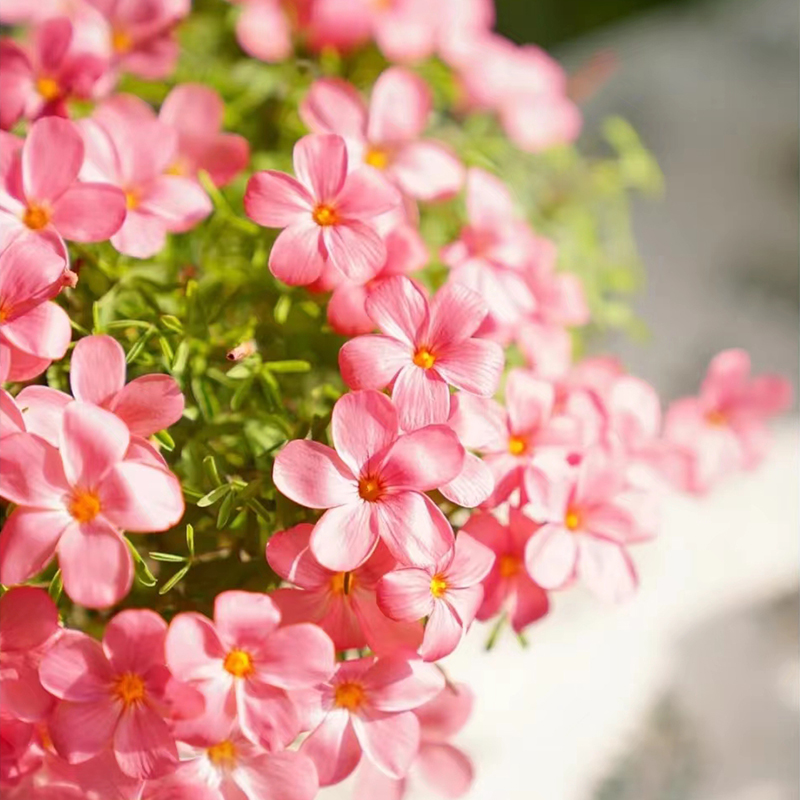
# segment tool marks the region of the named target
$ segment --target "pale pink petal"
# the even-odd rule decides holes
[[[461,472],[455,478],[439,487],[441,494],[450,501],[465,508],[474,508],[486,502],[494,490],[494,480],[492,472],[486,463],[472,453],[466,452]]]
[[[85,762],[103,751],[111,740],[119,715],[119,709],[107,695],[104,699],[87,702],[74,703],[66,701],[58,704],[48,723],[48,731],[58,754],[72,764]]]
[[[40,664],[40,678],[45,689],[61,699],[75,703],[106,702],[111,703],[108,688],[113,678],[113,673],[99,642],[88,636],[77,631],[67,630],[48,648]]]
[[[636,590],[638,582],[634,566],[624,549],[616,544],[587,536],[582,538],[580,545],[577,568],[578,573],[589,589],[603,599],[619,602],[629,599]]]
[[[442,599],[434,603],[432,612],[426,623],[423,642],[419,652],[424,661],[432,662],[437,661],[453,652],[460,642],[464,632],[464,624],[452,607]]]
[[[37,437],[27,433],[17,433],[4,438],[0,452],[0,496],[20,506],[33,506],[39,509],[61,509],[63,497],[68,488],[58,451],[52,446]]]
[[[330,508],[355,501],[358,497],[356,483],[351,471],[333,449],[316,442],[304,440],[295,440],[288,443],[276,457],[273,470],[273,481],[280,492],[301,505],[312,508]]]
[[[413,354],[408,345],[391,337],[382,335],[363,335],[346,342],[339,352],[339,366],[344,382],[352,389],[382,389],[391,383],[403,367],[411,364]]]
[[[439,374],[450,384],[471,393],[490,398],[497,390],[505,361],[503,348],[495,342],[484,339],[473,338],[444,348],[437,359],[435,367]]]
[[[348,175],[342,189],[337,198],[336,209],[344,217],[351,219],[360,219],[366,221],[381,214],[391,211],[399,206],[401,198],[394,186],[376,169],[368,167],[361,167]]]
[[[425,129],[432,105],[432,96],[429,88],[422,78],[407,70],[399,67],[393,67],[386,70],[380,75],[373,88],[370,103],[367,134],[369,141],[379,143],[389,143],[402,142],[416,138]]]
[[[347,336],[355,336],[368,333],[374,329],[374,324],[366,312],[365,304],[368,293],[366,286],[345,281],[334,290],[327,307],[327,318],[328,322],[335,332]]]
[[[324,787],[340,782],[353,772],[361,757],[361,748],[354,732],[348,712],[343,708],[329,713],[324,720],[301,745],[300,752],[306,755],[314,762],[319,778],[319,784]]]
[[[206,681],[220,676],[222,672],[222,661],[226,655],[212,622],[207,617],[192,612],[178,614],[170,624],[165,644],[167,663],[174,675],[183,680]]]
[[[369,556],[373,550],[378,538],[373,519],[376,513],[371,504],[358,500],[353,503],[329,509],[316,524],[311,539],[311,549],[320,564],[334,571],[350,571],[361,565]]]
[[[525,551],[525,565],[530,576],[545,589],[560,589],[574,574],[578,557],[577,537],[561,526],[553,524],[544,525],[528,542]]]
[[[175,379],[166,375],[151,374],[142,376],[132,381],[120,391],[110,404],[108,408],[124,421],[133,435],[147,437],[176,423],[182,416],[185,404],[184,397]]]
[[[111,238],[112,245],[121,253],[137,258],[150,258],[162,249],[166,241],[167,228],[165,221],[157,217],[137,211],[128,211],[123,225]]]
[[[349,219],[338,224],[322,228],[322,233],[329,260],[338,270],[349,279],[362,282],[371,279],[379,270],[386,258],[386,249],[382,238],[373,227],[356,219]]]
[[[428,305],[426,297],[416,284],[404,276],[395,276],[380,282],[370,293],[366,303],[366,310],[378,328],[386,335],[399,340],[412,348],[416,346],[417,334],[428,319]]]
[[[375,592],[358,591],[353,592],[351,603],[367,644],[373,652],[380,656],[399,652],[410,653],[416,652],[421,643],[423,634],[422,625],[418,618],[410,622],[399,622],[391,619],[383,613],[376,602]]]
[[[482,583],[470,586],[461,588],[455,587],[446,591],[445,598],[447,603],[461,622],[462,626],[466,629],[474,620],[483,600],[483,588]]]
[[[108,623],[103,635],[103,648],[114,670],[120,673],[128,671],[143,674],[154,665],[164,665],[164,648],[167,629],[167,624],[161,616],[147,609],[128,609],[118,613]]]
[[[431,592],[431,576],[428,570],[414,568],[396,569],[385,575],[378,584],[377,600],[380,610],[392,619],[404,621],[414,621],[419,620],[431,614],[434,604],[434,598]]]
[[[23,182],[26,198],[29,202],[56,201],[75,180],[82,165],[84,156],[84,144],[78,129],[71,121],[55,117],[47,117],[37,121],[31,128],[22,150],[22,170]]]
[[[398,411],[401,427],[408,432],[427,426],[446,423],[450,413],[450,393],[446,382],[435,369],[424,369],[413,364],[403,368],[397,376],[392,389],[392,397]]]
[[[270,751],[282,750],[294,740],[300,731],[300,723],[297,713],[297,708],[291,698],[285,691],[254,680],[247,680],[237,687],[237,713],[242,730],[248,738]]]
[[[244,198],[244,208],[249,217],[264,227],[285,227],[298,221],[310,219],[314,201],[307,189],[296,179],[282,172],[268,170],[255,173],[249,180]]]
[[[398,422],[396,410],[388,397],[376,391],[359,391],[346,394],[336,403],[332,415],[332,438],[337,451],[354,475],[360,475],[372,458],[381,453],[398,437]]]
[[[312,191],[315,201],[321,203],[328,203],[334,200],[344,186],[347,170],[347,153],[344,140],[339,135],[327,134],[311,134],[300,139],[295,145],[293,153],[294,171],[301,183]]]
[[[9,343],[25,353],[40,358],[55,360],[62,358],[65,354],[71,338],[71,329],[68,316],[61,307],[51,302],[45,302],[32,308],[22,315],[6,322],[2,327],[2,334]]]
[[[269,635],[268,646],[263,648],[257,659],[257,670],[258,678],[274,686],[289,690],[313,687],[327,680],[334,671],[334,648],[329,636],[314,624],[298,624],[280,628]],[[261,636],[266,633],[262,629]]]
[[[262,798],[270,800],[312,800],[316,796],[319,785],[315,766],[308,756],[302,753],[288,751],[259,755],[241,764],[236,772],[236,782],[249,798]]]
[[[487,307],[480,295],[465,286],[455,283],[447,283],[437,291],[430,303],[430,316],[427,334],[428,343],[434,352],[446,347],[454,342],[458,342],[472,337],[481,325],[487,313]]]
[[[137,779],[151,779],[161,777],[174,771],[179,759],[174,740],[164,719],[156,714],[151,707],[136,704],[125,710],[121,716],[114,734],[113,747],[118,764],[124,773]]]
[[[395,557],[404,564],[411,566],[427,566],[441,558],[452,548],[454,539],[450,524],[439,508],[425,495],[408,491],[391,495],[376,505],[377,512],[375,518],[378,533]]]
[[[480,168],[473,168],[468,171],[467,178],[467,211],[470,223],[480,228],[486,228],[503,227],[516,217],[516,213],[513,200],[507,186],[498,178]]]
[[[280,621],[280,612],[270,597],[262,593],[232,590],[218,594],[214,603],[214,620],[220,639],[224,646],[232,649],[239,647],[249,650],[256,647],[261,649],[265,637],[274,633]]]
[[[470,760],[464,753],[447,743],[426,743],[421,746],[418,762],[423,773],[429,784],[444,797],[450,799],[460,798],[468,792],[474,779],[474,769]]]
[[[494,563],[495,557],[491,549],[477,539],[472,537],[468,532],[462,531],[457,538],[454,556],[446,571],[448,586],[459,587],[469,587],[479,583],[486,577]]]
[[[444,145],[430,141],[420,141],[407,143],[391,160],[391,174],[405,193],[419,200],[428,202],[446,199],[456,194],[463,185],[465,178],[465,169],[458,157]]]
[[[26,407],[24,405],[18,406],[13,396],[4,389],[0,390],[0,439],[15,433],[22,433],[26,431],[26,421],[23,417],[21,409]]]
[[[54,447],[58,447],[64,409],[68,403],[72,402],[73,398],[66,393],[44,386],[33,385],[25,387],[16,397],[20,408],[24,409],[24,425],[26,430],[42,438]]]
[[[388,487],[414,488],[423,491],[429,491],[435,489],[451,480],[459,474],[463,466],[465,453],[454,431],[446,425],[431,425],[401,436],[392,445],[385,458],[380,474]]]
[[[729,349],[719,353],[714,357],[709,365],[707,373],[701,386],[701,395],[708,399],[711,404],[718,405],[722,404],[742,390],[750,376],[751,362],[749,355],[744,349]]]
[[[320,275],[325,264],[325,252],[322,248],[322,240],[319,227],[310,217],[307,221],[295,222],[279,234],[271,250],[269,260],[269,269],[274,276],[288,285],[306,285],[316,280]]]
[[[451,738],[463,728],[472,713],[475,697],[469,686],[463,683],[454,683],[450,681],[438,695],[414,711],[422,726],[422,734],[424,743],[447,740]]]
[[[183,83],[172,89],[163,102],[159,111],[159,119],[184,134],[192,136],[208,135],[218,132],[222,125],[224,104],[218,93],[202,84],[196,83]]]
[[[124,222],[127,212],[125,197],[122,191],[115,186],[97,183],[76,183],[60,196],[53,209],[52,223],[63,237],[71,241],[84,242],[98,242],[108,239],[118,231]]]
[[[142,196],[139,207],[141,211],[161,219],[168,231],[181,232],[188,230],[210,214],[214,208],[211,201],[203,188],[194,180],[174,175],[162,175],[148,185],[146,193]]]
[[[406,778],[398,779],[392,778],[385,774],[368,759],[364,759],[357,773],[355,787],[355,797],[362,798],[380,798],[380,800],[403,800],[406,793]]]
[[[314,589],[327,585],[332,577],[332,573],[320,565],[310,552],[309,544],[313,526],[307,523],[301,523],[289,529],[274,533],[267,542],[266,557],[270,566],[280,577],[304,589]]]
[[[223,134],[218,135],[204,146],[197,156],[197,168],[206,171],[214,184],[219,187],[226,185],[243,170],[247,167],[250,156],[250,147],[248,142],[244,137],[234,134]]]
[[[419,748],[419,722],[412,712],[405,712],[394,714],[384,714],[370,710],[362,716],[353,716],[352,723],[357,737],[366,757],[390,777],[399,778],[405,775]]]
[[[61,288],[61,281],[66,264],[64,256],[46,240],[39,236],[22,236],[7,244],[0,252],[0,297],[13,308],[19,307],[24,310],[35,304],[41,303],[55,296]]]
[[[511,141],[519,148],[528,152],[537,153],[557,145],[572,142],[578,137],[582,124],[581,113],[577,106],[565,96],[556,95],[540,96],[528,98],[515,98],[501,108],[501,121]]]
[[[66,529],[59,541],[57,548],[65,593],[74,601],[89,608],[107,608],[119,602],[130,590],[134,574],[133,561],[128,547],[120,534],[100,516],[91,522],[74,523]]]
[[[315,133],[334,133],[344,137],[359,140],[364,137],[366,122],[366,109],[363,101],[354,87],[344,80],[333,78],[323,78],[315,81],[300,104],[299,111],[301,119],[308,128]]]
[[[508,436],[507,412],[500,404],[493,400],[479,397],[466,393],[459,393],[451,398],[451,415],[448,423],[456,432],[465,447],[481,451],[497,452],[506,449]]]
[[[126,361],[124,349],[116,340],[107,335],[94,335],[83,338],[76,343],[70,365],[70,386],[76,399],[99,405],[107,404],[125,385],[126,371]]]
[[[72,520],[63,510],[49,511],[32,508],[18,508],[7,518],[0,534],[0,581],[5,585],[14,585],[29,580],[43,569],[50,561],[55,553],[56,546],[62,533]]]
[[[292,52],[292,44],[291,29],[285,13],[279,4],[259,0],[255,2],[249,2],[244,5],[236,24],[236,34],[237,40],[244,51],[255,58],[270,62],[276,62],[288,58]]]
[[[555,391],[552,383],[536,378],[529,372],[519,369],[513,369],[509,375],[506,386],[506,404],[508,409],[510,430],[514,433],[522,434],[532,431],[542,425],[550,416],[555,400]]]

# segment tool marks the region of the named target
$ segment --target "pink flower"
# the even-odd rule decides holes
[[[427,785],[446,798],[458,798],[467,793],[473,781],[474,769],[468,757],[448,741],[465,725],[471,713],[474,699],[472,692],[464,683],[447,685],[436,697],[413,711],[420,723],[420,743],[418,755],[412,765],[411,774],[419,772]],[[355,798],[379,798],[383,800],[399,800],[406,795],[408,778],[394,779],[382,772],[369,761],[363,760],[357,776]]]
[[[107,52],[114,65],[124,70],[149,80],[155,80],[168,77],[175,67],[179,51],[177,41],[174,36],[174,30],[180,21],[190,13],[191,0],[86,0],[103,15],[108,25]]]
[[[385,242],[387,255],[383,266],[371,279],[359,281],[347,280],[338,271],[334,270],[339,278],[335,286],[327,308],[327,320],[336,333],[350,336],[369,333],[374,329],[374,324],[366,309],[366,301],[372,292],[382,281],[395,275],[402,275],[422,269],[428,262],[428,252],[419,232],[408,224],[402,224],[394,228],[386,235]]]
[[[37,238],[26,237],[8,243],[0,252],[0,380],[23,381],[40,375],[52,361],[64,357],[71,338],[69,319],[65,311],[51,300],[59,294],[66,265],[63,256],[56,252],[48,243]]]
[[[519,509],[509,508],[509,523],[505,526],[490,514],[480,513],[473,515],[462,528],[462,533],[468,533],[495,553],[495,560],[483,584],[484,590],[483,601],[475,617],[480,620],[488,620],[504,610],[508,614],[513,629],[518,633],[530,624],[546,615],[549,609],[548,595],[530,576],[525,568],[524,555],[527,542],[540,526],[529,518]]]
[[[40,677],[46,689],[61,700],[50,718],[49,731],[57,752],[70,763],[81,763],[99,754],[110,745],[120,769],[132,777],[142,779],[159,777],[173,771],[177,764],[177,751],[167,720],[171,713],[171,676],[165,665],[164,646],[167,626],[161,617],[149,610],[125,610],[116,615],[107,625],[101,644],[79,631],[67,631],[49,648],[40,665]]]
[[[442,144],[421,138],[432,110],[431,90],[421,78],[402,68],[393,67],[384,71],[375,82],[368,110],[352,85],[337,79],[321,79],[314,83],[300,106],[300,116],[313,133],[341,135],[347,141],[351,160],[361,161],[381,171],[408,196],[427,201],[447,198],[457,193],[464,181],[464,168],[455,155]]]
[[[768,442],[767,419],[785,410],[791,404],[792,388],[785,378],[775,375],[766,375],[755,378],[750,377],[750,358],[744,350],[732,349],[721,352],[712,360],[698,396],[675,401],[667,411],[664,434],[668,442],[678,447],[688,457],[689,467],[682,481],[682,488],[697,493],[705,492],[720,478],[737,470],[754,468],[762,459]]]
[[[126,215],[125,195],[119,188],[103,183],[79,182],[78,175],[84,162],[85,147],[79,129],[70,121],[50,116],[33,124],[24,143],[4,177],[4,184],[0,189],[0,226],[13,235],[14,230],[42,234],[55,234],[69,240],[92,242],[108,239],[121,227]]]
[[[57,608],[45,590],[24,586],[11,589],[0,598],[0,684],[2,688],[0,699],[0,710],[26,722],[41,720],[49,714],[54,699],[42,688],[38,674],[38,666],[46,647],[59,633]]]
[[[0,128],[8,130],[21,118],[31,120],[50,115],[67,116],[67,102],[73,98],[88,99],[92,94],[98,81],[106,71],[106,61],[97,55],[76,49],[73,23],[67,17],[55,17],[39,23],[33,31],[33,37],[28,48],[23,48],[10,39],[0,39],[0,93],[4,100],[0,112]]]
[[[397,413],[390,399],[375,391],[348,393],[335,404],[332,419],[332,434],[335,450],[313,441],[297,440],[289,442],[274,460],[273,479],[276,487],[289,498],[306,507],[328,509],[316,524],[310,540],[311,552],[322,565],[334,571],[349,571],[363,565],[381,538],[396,559],[405,564],[423,566],[433,563],[446,554],[454,544],[452,528],[440,510],[424,493],[446,483],[460,473],[465,453],[454,432],[445,426],[431,426],[400,436]]]
[[[385,280],[372,291],[366,303],[367,312],[383,334],[358,337],[344,344],[339,355],[339,365],[345,383],[353,389],[381,389],[391,384],[402,427],[409,431],[428,425],[446,422],[450,413],[450,386],[483,396],[490,396],[496,391],[504,364],[503,352],[500,345],[474,336],[486,314],[486,308],[478,294],[452,284],[441,288],[431,302],[411,280],[401,275]]]
[[[396,207],[399,200],[397,193],[374,170],[364,167],[348,174],[348,158],[344,140],[336,135],[310,135],[299,139],[294,148],[294,168],[299,180],[284,173],[271,170],[259,172],[250,178],[244,200],[245,210],[252,219],[266,227],[285,228],[274,242],[269,261],[270,270],[279,279],[290,285],[306,285],[318,279],[328,260],[349,279],[362,280],[372,278],[386,259],[386,247],[373,222],[376,217]]]
[[[581,578],[588,588],[601,597],[612,600],[624,600],[635,591],[637,584],[635,568],[626,550],[626,545],[649,538],[649,533],[643,530],[629,508],[626,494],[628,487],[624,470],[597,447],[586,454],[576,469],[551,478],[550,491],[540,495],[530,513],[542,525],[530,538],[525,548],[525,565],[530,576],[545,590],[563,588],[575,578]],[[535,494],[529,488],[529,497]]]
[[[86,161],[81,175],[86,179],[108,183],[121,188],[126,198],[127,212],[123,225],[111,238],[111,243],[122,253],[139,258],[147,258],[158,252],[165,244],[167,232],[183,232],[195,226],[212,211],[211,201],[196,181],[166,172],[178,153],[178,134],[160,121],[145,119],[126,105],[112,100],[95,111],[93,117],[79,121],[86,147]]]
[[[206,723],[201,730],[194,733],[175,777],[180,784],[194,791],[187,793],[186,800],[264,800],[269,797],[284,800],[313,800],[318,790],[318,781],[313,763],[306,755],[294,751],[268,752],[249,741],[236,726]]]
[[[427,568],[400,568],[386,574],[378,585],[378,603],[382,611],[391,618],[403,621],[411,621],[427,617],[423,641],[419,651],[425,661],[437,661],[455,650],[474,618],[483,598],[481,582],[489,572],[494,561],[493,552],[464,532],[457,537],[453,551]]]
[[[381,543],[361,567],[349,572],[334,572],[320,565],[311,552],[309,545],[313,525],[302,523],[288,530],[275,533],[268,542],[266,556],[271,567],[280,577],[300,588],[286,588],[275,590],[270,595],[281,611],[282,625],[310,621],[320,626],[331,638],[337,650],[360,649],[369,646],[374,653],[383,654],[403,648],[415,653],[422,639],[422,629],[417,619],[410,624],[396,622],[383,614],[376,604],[376,586],[380,578],[395,566],[396,562]]]
[[[236,23],[236,37],[239,44],[246,53],[253,57],[269,62],[283,61],[293,53],[291,12],[302,14],[302,7],[298,8],[294,2],[289,10],[278,0],[230,0],[243,6]]]
[[[116,604],[130,589],[133,576],[132,556],[120,530],[155,532],[171,528],[183,515],[184,505],[179,482],[168,470],[125,458],[131,437],[125,424],[110,412],[75,400],[65,408],[61,422],[60,449],[29,433],[15,434],[4,439],[0,462],[0,495],[17,505],[0,534],[0,581],[6,585],[21,583],[36,575],[58,553],[65,591],[76,602],[94,609]]]
[[[316,765],[321,787],[342,781],[355,769],[363,753],[377,768],[393,778],[403,777],[417,753],[420,739],[420,724],[412,711],[437,695],[444,687],[444,679],[437,667],[417,661],[407,661],[397,657],[386,657],[381,659],[365,658],[340,663],[332,679],[317,691],[322,721],[301,746],[301,752],[307,754]]]
[[[302,624],[279,627],[282,614],[268,595],[241,591],[228,591],[217,595],[214,605],[214,622],[197,613],[181,613],[172,620],[166,642],[167,663],[176,676],[201,690],[207,699],[207,714],[214,720],[231,725],[235,719],[247,738],[271,751],[282,749],[299,734],[300,724],[294,704],[287,691],[308,689],[328,679],[334,670],[334,648],[328,636],[315,625]]]
[[[4,389],[0,389],[0,440],[12,434],[26,431],[26,424],[21,409],[12,395]]]
[[[466,193],[468,224],[462,231],[459,239],[444,248],[441,253],[442,261],[451,268],[449,280],[472,289],[484,299],[488,308],[488,328],[500,341],[509,342],[518,323],[536,310],[536,301],[527,282],[524,271],[536,250],[536,239],[527,224],[518,217],[512,198],[507,188],[499,179],[480,169],[474,168],[468,171]]]

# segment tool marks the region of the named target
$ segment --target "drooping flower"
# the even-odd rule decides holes
[[[379,76],[373,88],[368,109],[353,86],[339,79],[320,79],[314,83],[300,106],[301,117],[312,132],[339,134],[347,141],[351,161],[365,163],[379,170],[407,195],[419,200],[430,201],[453,196],[464,182],[464,168],[456,156],[444,145],[421,137],[432,111],[432,97],[430,89],[421,78],[400,67],[390,67]]]
[[[374,226],[374,218],[398,206],[399,196],[372,168],[363,167],[348,174],[348,157],[344,140],[337,135],[309,135],[300,139],[294,146],[294,168],[297,178],[272,170],[258,172],[250,178],[244,200],[245,210],[252,219],[266,227],[283,228],[270,253],[269,268],[276,277],[290,285],[306,285],[316,281],[328,261],[348,278],[366,280],[373,277],[385,261],[386,249],[382,238]]]
[[[510,507],[508,524],[501,524],[492,514],[480,513],[472,515],[462,529],[462,533],[468,533],[495,553],[495,560],[483,583],[483,601],[475,617],[480,620],[489,620],[505,610],[515,632],[520,633],[525,627],[546,615],[549,609],[548,595],[530,576],[526,570],[524,557],[527,542],[540,526],[524,514],[520,509]]]
[[[675,401],[667,411],[664,434],[669,443],[676,446],[686,457],[688,465],[679,482],[683,489],[698,493],[706,492],[719,478],[739,469],[752,469],[762,460],[769,435],[764,421],[784,410],[791,404],[792,386],[782,377],[770,374],[752,378],[750,359],[746,351],[733,349],[721,352],[712,360],[698,396]]]
[[[31,379],[42,373],[52,361],[64,357],[71,338],[71,330],[68,316],[61,307],[51,301],[61,292],[66,263],[62,255],[47,242],[34,237],[23,237],[6,243],[0,252],[0,380],[22,381]]]
[[[423,641],[419,651],[425,661],[437,661],[454,651],[474,619],[483,598],[483,590],[481,583],[491,569],[494,559],[492,551],[466,533],[459,533],[453,551],[427,568],[398,568],[384,575],[378,586],[378,603],[382,611],[391,618],[403,621],[411,621],[427,617]]]
[[[32,234],[56,234],[66,239],[81,242],[95,242],[110,238],[122,225],[126,215],[125,194],[118,188],[105,183],[79,181],[78,176],[84,162],[85,146],[79,130],[73,122],[55,117],[48,117],[35,122],[4,176],[3,185],[0,189],[0,228],[9,235],[25,232]]]
[[[332,433],[335,450],[313,441],[293,440],[276,456],[273,473],[275,486],[289,498],[307,507],[328,509],[316,524],[310,540],[311,551],[321,564],[334,571],[350,571],[364,563],[381,539],[399,562],[410,565],[425,566],[444,556],[453,546],[453,531],[443,513],[424,493],[452,480],[463,467],[464,451],[453,431],[445,426],[430,426],[400,436],[397,412],[389,397],[374,391],[348,393],[335,404],[332,417]]]
[[[0,460],[0,495],[17,506],[5,523],[0,538],[0,581],[9,586],[31,579],[58,553],[65,591],[76,603],[101,609],[117,602],[129,591],[133,577],[132,555],[120,531],[155,532],[169,529],[183,516],[184,506],[180,485],[174,475],[164,468],[126,458],[131,438],[127,427],[118,417],[103,409],[74,400],[62,412],[59,449],[31,433],[16,433],[4,439]]]
[[[393,778],[403,777],[418,751],[420,736],[420,723],[412,711],[437,695],[445,685],[442,673],[433,665],[397,657],[365,658],[340,663],[333,677],[315,692],[321,721],[301,746],[301,752],[307,754],[316,765],[321,787],[342,781],[356,768],[362,754],[380,770]]]
[[[361,336],[347,342],[340,351],[339,364],[343,379],[352,389],[381,389],[390,385],[403,429],[409,431],[428,425],[446,422],[450,414],[450,385],[481,396],[490,396],[496,391],[505,359],[499,344],[474,336],[486,315],[486,308],[479,296],[465,288],[452,284],[441,288],[430,302],[422,291],[408,278],[398,275],[383,282],[371,292],[366,304],[367,312],[383,334]]]
[[[277,605],[265,594],[240,591],[227,591],[217,595],[214,605],[214,622],[197,613],[182,613],[175,617],[170,625],[166,643],[167,662],[174,675],[200,689],[207,699],[207,714],[231,724],[236,721],[247,738],[271,751],[284,749],[300,732],[300,722],[289,691],[308,689],[328,679],[334,670],[334,649],[330,638],[315,624],[299,624],[280,627],[281,615]]]
[[[324,567],[316,560],[308,545],[314,526],[304,522],[288,530],[275,533],[268,541],[266,555],[271,568],[286,581],[299,588],[280,588],[269,594],[281,611],[282,625],[311,621],[320,626],[331,638],[337,651],[368,647],[378,655],[404,649],[415,653],[422,639],[422,627],[418,619],[409,624],[395,621],[385,616],[378,607],[376,599],[376,586],[381,577],[396,565],[396,561],[381,543],[361,567],[348,572],[335,572]]]

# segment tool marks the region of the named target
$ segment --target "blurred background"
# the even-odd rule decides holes
[[[706,499],[674,498],[667,503],[660,540],[636,551],[643,587],[633,603],[606,608],[579,590],[555,596],[551,616],[529,629],[527,650],[507,633],[489,655],[483,649],[489,630],[476,625],[446,666],[454,678],[472,684],[478,701],[473,718],[457,740],[476,762],[477,776],[468,800],[798,800],[800,796],[800,658],[798,651],[798,425],[795,411],[776,426],[772,453],[759,472],[730,480]],[[584,106],[588,138],[608,114],[620,114],[632,123],[665,172],[664,196],[635,201],[634,229],[648,281],[634,304],[650,330],[647,342],[613,341],[610,347],[633,372],[651,381],[666,400],[695,391],[711,356],[725,347],[746,347],[758,372],[776,370],[798,379],[798,4],[790,0],[497,0],[499,30],[518,42],[534,42],[552,51],[573,74],[599,53],[613,54],[616,70]],[[422,800],[436,796],[416,783],[409,797]]]

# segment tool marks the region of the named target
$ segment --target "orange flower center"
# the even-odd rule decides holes
[[[582,526],[582,519],[580,513],[573,509],[569,509],[565,515],[564,524],[567,529],[573,532],[577,531]]]
[[[369,147],[364,155],[364,162],[373,167],[382,170],[388,166],[389,160],[389,154],[387,150],[377,147]]]
[[[335,209],[331,206],[327,204],[319,204],[312,213],[313,220],[320,226],[324,227],[336,225],[338,221],[338,215]]]
[[[436,358],[429,348],[423,346],[417,349],[413,357],[414,364],[423,369],[428,370],[432,368],[436,362]]]
[[[332,576],[330,580],[331,590],[335,595],[348,595],[352,590],[355,583],[355,578],[352,572],[339,572]]]
[[[0,301],[0,324],[4,323],[12,316],[13,312],[13,306],[7,301]]]
[[[212,764],[218,767],[225,767],[230,768],[235,764],[237,756],[237,751],[235,745],[229,740],[225,740],[206,749],[207,755]]]
[[[111,43],[113,51],[118,54],[126,54],[133,48],[133,39],[127,32],[123,30],[116,29],[112,31],[111,38]]]
[[[526,451],[528,446],[527,442],[522,436],[510,436],[508,443],[508,450],[512,455],[517,456],[523,455]]]
[[[380,480],[377,477],[367,476],[360,479],[358,489],[360,497],[368,502],[375,502],[380,499],[383,494],[383,487]]]
[[[140,202],[140,197],[139,193],[135,190],[129,190],[125,192],[126,206],[128,210],[135,210],[139,206]]]
[[[47,102],[51,102],[59,98],[61,94],[61,90],[57,81],[53,78],[43,76],[36,79],[36,90],[41,97]]]
[[[23,215],[23,222],[30,230],[39,230],[45,227],[50,222],[50,213],[47,208],[41,205],[31,204],[26,209]]]
[[[145,699],[146,693],[145,685],[143,680],[139,675],[132,673],[124,673],[117,678],[114,683],[112,688],[112,692],[115,697],[121,701],[126,708],[140,703]]]
[[[96,492],[86,489],[77,489],[71,497],[68,506],[68,510],[71,516],[77,521],[81,523],[88,523],[95,519],[101,511],[101,502]]]
[[[365,702],[365,691],[362,685],[356,682],[348,681],[336,686],[334,694],[334,705],[339,708],[344,708],[351,712],[356,710]]]
[[[226,655],[223,666],[225,670],[236,678],[247,678],[254,670],[252,658],[248,653],[240,649],[233,649]]]
[[[727,416],[721,411],[713,409],[707,412],[705,416],[706,421],[711,425],[715,427],[723,427],[727,425],[728,421]]]
[[[432,595],[437,598],[441,598],[446,592],[448,584],[443,575],[437,574],[433,576],[430,582],[430,590]]]
[[[516,556],[507,554],[500,556],[498,562],[500,577],[505,578],[509,578],[514,576],[520,571],[521,565],[521,560]]]

